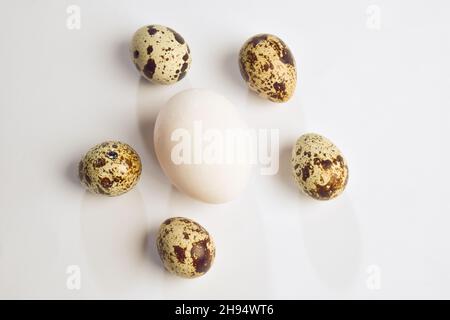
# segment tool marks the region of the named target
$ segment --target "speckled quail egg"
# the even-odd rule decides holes
[[[166,269],[172,273],[185,278],[194,278],[205,274],[210,268],[215,257],[215,246],[213,241],[208,232],[199,224],[189,219],[180,217],[176,217],[165,220],[160,227],[157,239],[157,249],[160,257]]]
[[[136,31],[133,37],[130,49],[132,56],[133,62],[144,78],[151,81],[162,84],[172,84],[184,78],[190,66],[192,61],[189,47],[181,35],[172,29],[161,25],[149,25],[141,28]]]
[[[239,56],[239,64],[241,75],[247,83],[250,89],[256,92],[261,96],[275,102],[284,102],[289,100],[293,94],[295,90],[297,78],[297,72],[294,58],[290,50],[284,42],[279,38],[273,35],[267,34],[260,34],[254,36],[245,42],[240,51]]]
[[[313,198],[320,200],[328,200],[334,198],[343,192],[346,186],[348,179],[348,169],[346,161],[337,147],[328,139],[318,134],[308,133],[299,137],[292,151],[291,161],[293,168],[293,173],[296,181],[300,189]]]
[[[110,196],[118,196],[132,189],[136,184],[140,177],[142,168],[140,158],[136,151],[127,144],[117,141],[109,141],[97,145],[89,150],[79,164],[79,177],[82,183],[89,191]]]

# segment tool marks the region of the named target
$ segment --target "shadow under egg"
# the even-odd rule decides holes
[[[362,254],[362,243],[359,227],[354,210],[350,201],[345,195],[342,195],[335,199],[327,201],[321,201],[313,200],[309,203],[308,210],[301,215],[302,225],[302,234],[304,243],[310,262],[321,281],[331,288],[341,290],[351,286],[356,279],[361,268]]]
[[[282,187],[284,189],[288,192],[294,196],[299,198],[299,201],[303,201],[308,200],[309,196],[306,195],[298,186],[295,180],[293,169],[291,161],[292,149],[292,145],[288,144],[283,144],[280,149],[279,160],[279,170],[277,176],[279,178],[278,181]]]
[[[158,234],[159,232],[159,226],[154,225],[156,226],[151,227],[145,234],[143,240],[143,247],[142,245],[143,253],[144,255],[151,264],[155,267],[159,269],[164,270],[164,266],[159,256],[156,243]]]
[[[69,181],[74,185],[83,189],[79,176],[79,166],[81,159],[82,158],[78,159],[72,159],[69,163],[65,168],[65,175],[68,181]]]
[[[82,242],[88,264],[95,276],[94,280],[103,287],[109,290],[118,291],[129,288],[136,284],[145,267],[145,256],[142,251],[142,239],[146,236],[147,222],[145,216],[144,205],[138,189],[134,189],[118,197],[107,197],[86,192],[82,200],[80,220]]]
[[[225,53],[223,57],[223,70],[225,74],[227,74],[231,81],[229,82],[231,83],[237,87],[238,87],[242,88],[247,86],[244,79],[243,78],[240,73],[239,68],[239,51],[233,50]]]
[[[141,76],[139,72],[133,64],[132,57],[130,51],[130,47],[131,37],[130,35],[130,39],[124,39],[117,44],[116,51],[116,57],[118,64],[122,66],[124,75],[131,80],[133,79],[137,79]]]
[[[154,148],[154,130],[157,117],[160,111],[171,97],[184,89],[190,88],[190,83],[186,78],[174,84],[166,85],[155,84],[141,77],[138,84],[136,98],[136,113],[140,137],[142,140],[147,152],[150,156],[149,161],[146,161],[145,166],[146,172],[150,173],[153,181],[157,181],[161,184],[167,185],[168,181],[161,169]]]

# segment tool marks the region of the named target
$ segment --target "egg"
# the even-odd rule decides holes
[[[194,278],[203,275],[210,269],[215,257],[215,246],[213,240],[207,231],[199,224],[189,219],[180,217],[174,217],[163,222],[160,227],[157,238],[157,249],[160,257],[166,269],[172,273],[185,278]]]
[[[127,144],[117,141],[108,141],[97,145],[89,150],[79,163],[79,177],[82,184],[91,192],[111,196],[118,196],[132,189],[136,184],[140,177],[142,168],[140,158],[136,151]]]
[[[312,133],[308,133],[299,137],[292,150],[291,165],[292,163],[294,177],[300,189],[313,198],[320,200],[328,200],[336,197],[344,191],[348,180],[348,168],[346,160],[339,149],[328,139],[318,134]]]
[[[247,40],[240,50],[239,57],[239,65],[241,74],[251,90],[255,91],[259,95],[274,102],[286,102],[291,98],[295,90],[297,78],[297,74],[295,60],[290,50],[284,42],[276,36],[268,34],[258,34]]]
[[[234,105],[221,95],[211,91],[202,89],[190,89],[181,92],[172,97],[160,111],[155,122],[154,135],[155,152],[163,171],[177,189],[189,196],[207,203],[223,203],[235,199],[245,188],[248,182],[252,167],[250,149],[250,140],[246,134],[248,130],[246,123],[241,117]]]
[[[141,28],[136,31],[132,39],[130,50],[134,64],[143,77],[153,82],[163,84],[172,84],[184,78],[192,62],[189,46],[181,35],[172,29],[161,25],[149,25]]]

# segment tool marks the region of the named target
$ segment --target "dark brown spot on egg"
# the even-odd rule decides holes
[[[316,188],[317,195],[316,198],[322,200],[327,200],[334,197],[338,190],[341,190],[345,185],[345,181],[343,184],[342,177],[336,176],[337,175],[332,175],[329,181],[325,185],[315,184]]]
[[[133,56],[136,60],[139,56],[139,51],[137,50],[136,49],[133,53]]]
[[[274,89],[278,92],[284,92],[286,89],[285,83],[281,82],[275,82],[273,85]]]
[[[189,234],[187,232],[183,232],[183,235],[184,239],[188,240],[189,238]]]
[[[305,181],[311,176],[313,169],[313,167],[309,163],[304,167],[303,167],[301,171],[302,173],[302,180]]]
[[[185,42],[184,38],[179,34],[177,32],[170,28],[167,29],[172,32],[174,36],[176,41],[181,44],[184,44]]]
[[[182,73],[186,71],[188,67],[188,65],[185,61],[185,64],[184,62],[181,68],[181,71]]]
[[[333,191],[331,190],[329,185],[328,184],[326,185],[315,184],[316,188],[316,191],[319,199],[329,199],[331,196]]]
[[[191,254],[193,261],[193,265],[197,273],[204,273],[210,269],[211,264],[212,260],[211,253],[208,247],[207,246],[209,242],[210,241],[206,239],[197,242],[193,244],[193,246],[191,250]]]
[[[99,158],[95,160],[93,164],[94,166],[94,167],[98,168],[103,167],[106,163],[105,159],[103,158]]]
[[[176,246],[173,246],[174,251],[178,261],[181,263],[184,263],[186,257],[185,254],[185,249],[179,246],[175,245]]]
[[[185,77],[186,76],[186,72],[181,72],[178,77],[178,81],[179,81]]]
[[[250,68],[254,71],[255,71],[254,69],[254,65],[257,61],[258,59],[255,53],[250,51],[248,52],[247,53],[247,57],[246,61],[250,64]]]
[[[115,151],[110,150],[110,151],[107,152],[106,155],[108,158],[113,160],[117,159],[118,155],[119,154]]]
[[[344,160],[342,156],[338,155],[336,158],[336,159],[333,160],[334,165],[335,164],[339,163],[340,167],[342,168],[346,167],[345,166]]]
[[[178,220],[185,223],[189,225],[192,224],[196,224],[195,222],[188,220],[190,219],[182,218],[178,218]]]
[[[322,160],[320,161],[321,167],[325,170],[329,170],[327,169],[331,168],[332,164],[333,164],[331,160],[325,159],[326,160]]]
[[[189,58],[189,54],[187,53],[181,58],[185,61],[187,61]]]
[[[275,92],[268,90],[264,90],[267,91],[267,95],[276,101],[284,101],[286,94],[286,92],[284,91],[275,91]]]
[[[144,67],[143,74],[150,79],[152,79],[154,73],[156,68],[156,64],[154,60],[153,59],[149,59]]]
[[[151,36],[157,33],[159,31],[152,25],[151,25],[146,28],[148,28],[148,32],[150,36]]]
[[[110,178],[105,177],[100,180],[100,182],[102,187],[106,189],[108,189],[112,187],[113,183],[114,182],[109,179]]]
[[[262,41],[267,40],[268,35],[266,34],[261,34],[263,35],[258,35],[253,37],[248,41],[250,45],[251,44],[255,47],[256,45]]]
[[[279,60],[285,64],[286,64],[294,66],[294,59],[291,52],[290,51],[287,47],[284,47],[282,51],[282,55]]]
[[[147,48],[147,54],[149,55],[153,52],[153,48],[152,45],[149,45]]]

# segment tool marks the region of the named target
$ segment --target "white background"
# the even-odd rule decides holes
[[[0,171],[0,298],[373,298],[450,298],[450,206],[449,202],[450,72],[450,7],[447,1],[209,1],[26,1],[2,2],[0,12]],[[251,128],[280,129],[280,170],[276,176],[260,176],[257,170],[244,194],[237,200],[224,205],[208,205],[188,198],[171,187],[155,159],[152,141],[153,122],[160,107],[174,94],[190,87],[210,88],[224,95],[235,104]],[[297,61],[299,81],[295,95],[287,104],[271,104],[249,92],[239,73],[236,56],[245,39],[262,31],[278,35],[289,45]],[[289,152],[298,135],[311,131],[321,133],[337,144],[349,161],[350,177],[346,192],[334,201],[318,202],[299,194],[290,173]],[[206,226],[217,244],[216,262],[206,276],[193,280],[181,279],[164,272],[152,241],[159,224],[168,216],[187,216]],[[192,51],[193,65],[185,79],[172,86],[151,85],[140,78],[129,58],[128,45],[134,31],[143,25],[156,23],[172,27],[186,39]],[[116,199],[87,194],[77,180],[77,162],[90,147],[109,138],[129,143],[140,153],[144,168],[140,182],[134,190]],[[68,30],[66,8],[73,3],[81,8],[81,30]],[[69,290],[66,286],[69,265],[78,265],[81,271],[81,290]],[[373,15],[379,8],[380,20]]]

